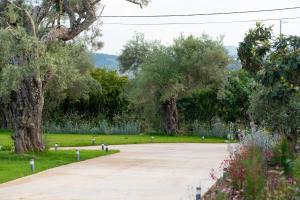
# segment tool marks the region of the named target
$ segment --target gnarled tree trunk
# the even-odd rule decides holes
[[[4,102],[0,100],[0,109],[1,121],[0,128],[3,129],[10,129],[11,127],[11,116],[9,108]]]
[[[1,121],[1,123],[0,128],[3,129],[7,129],[8,127],[8,122],[6,113],[5,108],[4,106],[0,104]]]
[[[11,100],[9,104],[12,116],[12,121],[14,133],[12,137],[14,141],[15,149],[15,153],[22,153],[30,151],[43,151],[45,147],[44,146],[42,138],[42,112],[44,103],[43,86],[42,81],[38,79],[34,76],[31,76],[22,81],[22,83],[17,91],[12,92],[11,96]]]
[[[177,106],[176,102],[178,100],[174,97],[171,98],[163,103],[162,105],[163,117],[163,127],[166,133],[169,134],[176,134],[178,131],[178,113]]]

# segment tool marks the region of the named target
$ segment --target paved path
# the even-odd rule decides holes
[[[111,147],[114,149],[120,149],[121,153],[89,160],[78,163],[71,164],[52,169],[0,185],[0,200],[185,200],[194,199],[195,187],[201,183],[203,193],[214,183],[209,176],[210,168],[217,168],[228,153],[226,144],[141,144],[138,145],[119,145]],[[99,147],[88,147],[90,149]]]

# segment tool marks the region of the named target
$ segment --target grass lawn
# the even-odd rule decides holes
[[[31,154],[17,155],[13,153],[6,151],[0,151],[0,183],[2,183],[32,174],[30,170],[29,162],[33,157],[35,161],[35,173],[51,168],[63,165],[70,163],[77,162],[75,152],[74,150],[62,150],[64,151],[58,150],[60,151],[50,151],[42,153],[35,154]],[[92,158],[106,155],[119,152],[115,150],[112,150],[108,152],[96,150],[80,150],[80,161]]]
[[[44,134],[45,142],[47,146],[53,147],[56,142],[60,147],[73,146],[85,146],[92,145],[92,139],[95,138],[96,140],[96,144],[101,144],[103,143],[111,145],[122,144],[134,144],[157,143],[224,143],[224,139],[220,138],[207,138],[203,139],[199,137],[193,136],[152,136],[146,135],[103,135],[81,134]],[[0,134],[0,145],[8,145],[13,143],[10,137],[10,133],[2,131]]]

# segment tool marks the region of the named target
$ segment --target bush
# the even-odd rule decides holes
[[[221,121],[218,120],[211,125],[205,124],[198,121],[195,121],[192,126],[193,134],[193,135],[200,136],[211,137],[226,138],[230,137],[230,139],[234,139],[234,134],[235,132],[232,124],[227,125],[227,124],[221,122]]]
[[[293,161],[295,157],[294,158],[294,153],[290,150],[289,146],[288,141],[284,136],[278,145],[275,146],[273,150],[274,154],[273,159],[273,163],[274,165],[278,165],[282,167],[286,175],[287,174],[291,174],[292,166]]]
[[[248,147],[255,146],[260,149],[264,152],[271,152],[275,146],[279,143],[280,139],[280,136],[276,134],[276,135],[273,136],[261,130],[256,130],[258,131],[252,131],[243,137],[240,141],[240,145],[244,147]]]
[[[223,167],[225,177],[228,177],[231,181],[231,185],[237,190],[239,190],[243,188],[243,184],[245,180],[245,169],[243,161],[245,160],[247,155],[246,152],[247,151],[237,151],[237,150],[230,153],[230,157],[222,162],[222,169]]]
[[[246,158],[243,163],[244,163],[245,173],[245,182],[244,187],[245,195],[246,199],[252,200],[261,199],[262,194],[265,182],[265,172],[263,155],[261,150],[255,146],[254,146],[247,148],[247,154]]]
[[[300,157],[298,157],[298,158],[294,160],[292,167],[292,174],[295,179],[300,183]]]
[[[140,126],[138,123],[132,122],[123,122],[116,124],[110,124],[106,121],[105,120],[101,121],[97,124],[87,122],[77,123],[71,121],[67,121],[63,123],[45,123],[43,129],[44,127],[44,132],[51,133],[76,133],[97,134],[139,134],[140,132]]]
[[[286,179],[282,177],[277,179],[278,182],[276,188],[273,188],[271,189],[267,187],[265,187],[264,195],[263,199],[270,200],[299,200],[300,198],[300,189],[298,184],[298,186],[290,180],[286,180]]]

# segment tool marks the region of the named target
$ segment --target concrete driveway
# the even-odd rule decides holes
[[[137,145],[117,145],[110,148],[120,149],[121,153],[89,160],[78,163],[71,164],[52,169],[0,185],[0,200],[185,200],[195,200],[195,187],[201,185],[203,194],[213,183],[210,177],[209,173],[212,168],[217,168],[228,153],[226,144],[139,144]],[[84,149],[94,149],[100,147],[84,147]]]

